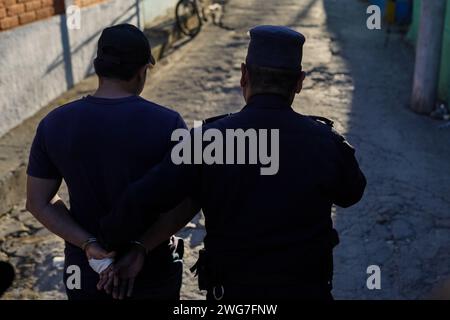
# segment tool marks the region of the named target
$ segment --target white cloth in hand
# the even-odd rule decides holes
[[[92,269],[99,274],[109,267],[114,261],[114,260],[110,258],[106,258],[104,259],[89,259],[89,264]]]

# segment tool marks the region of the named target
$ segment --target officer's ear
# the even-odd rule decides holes
[[[297,80],[296,91],[297,94],[301,92],[303,85],[303,81],[305,80],[306,74],[304,71],[301,71],[299,77],[298,82]]]
[[[247,67],[245,63],[242,63],[241,66],[241,77],[240,84],[242,88],[244,88],[248,86],[249,81],[249,77]]]

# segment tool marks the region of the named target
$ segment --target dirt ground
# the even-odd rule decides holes
[[[333,293],[337,299],[414,299],[426,297],[431,288],[450,275],[450,129],[438,129],[440,122],[410,112],[407,107],[411,89],[414,55],[413,48],[405,42],[400,34],[393,34],[387,47],[385,45],[385,31],[369,31],[366,26],[366,2],[353,0],[230,0],[227,6],[224,21],[225,28],[209,25],[192,41],[179,43],[175,49],[151,74],[143,96],[179,111],[190,126],[194,121],[225,113],[238,111],[244,104],[239,87],[240,65],[245,59],[249,27],[260,24],[286,25],[301,31],[306,37],[303,66],[307,73],[304,89],[293,105],[299,113],[325,116],[333,120],[338,131],[345,135],[357,151],[357,156],[369,182],[363,200],[351,209],[333,209],[334,223],[340,234],[341,242],[335,252],[335,277]],[[20,272],[20,278],[5,298],[64,299],[58,257],[62,255],[62,242],[44,229],[22,209],[22,202],[8,215],[0,218],[0,255],[8,256]],[[186,239],[186,259],[182,295],[183,299],[201,299],[205,296],[197,290],[196,281],[187,269],[194,264],[205,233],[203,219],[197,217],[179,234]],[[380,265],[382,275],[381,290],[368,290],[366,286],[368,265]],[[94,89],[95,81],[90,80],[87,91]]]

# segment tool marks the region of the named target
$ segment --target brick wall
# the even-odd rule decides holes
[[[45,19],[54,15],[61,14],[65,11],[64,4],[64,0],[0,0],[0,31],[8,30],[9,29],[36,21]],[[106,0],[76,0],[75,4],[81,7],[87,6],[105,1]]]
[[[76,5],[80,7],[84,7],[100,3],[106,1],[104,0],[75,0],[74,3]]]

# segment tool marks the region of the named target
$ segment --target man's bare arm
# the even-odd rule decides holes
[[[63,201],[59,197],[57,193],[61,184],[61,180],[35,178],[28,175],[27,184],[27,198],[26,207],[28,211],[32,213],[35,218],[53,233],[76,246],[81,248],[86,241],[92,236],[74,221],[70,214],[68,209]],[[99,259],[106,258],[111,256],[97,244],[92,244],[87,251],[88,257]]]

